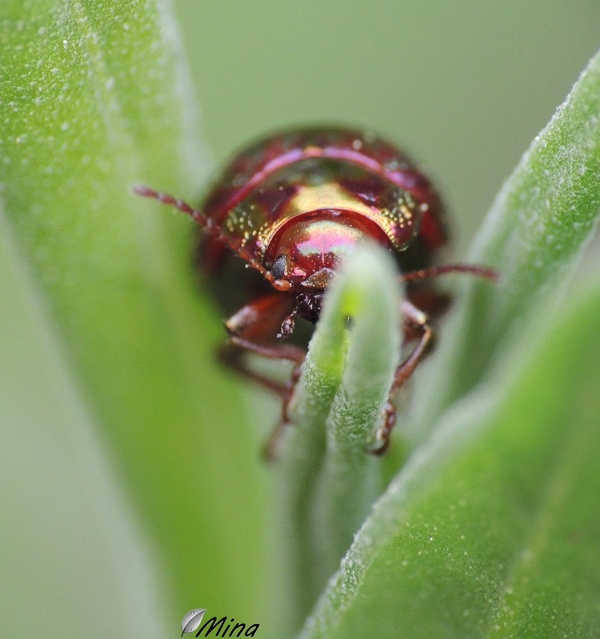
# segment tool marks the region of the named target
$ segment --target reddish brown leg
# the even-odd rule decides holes
[[[225,322],[225,326],[230,336],[230,340],[219,352],[220,358],[229,368],[274,392],[282,396],[286,396],[288,384],[284,384],[252,369],[246,360],[245,353],[252,352],[268,359],[287,360],[299,365],[304,361],[305,353],[303,349],[290,345],[273,343],[283,322],[293,311],[295,300],[290,296],[283,293],[275,293],[260,298],[244,306]]]
[[[246,305],[224,323],[230,335],[230,341],[219,350],[220,360],[231,369],[282,397],[282,418],[269,437],[264,450],[265,458],[270,459],[275,457],[282,431],[289,422],[288,407],[300,374],[301,367],[306,354],[303,349],[292,345],[272,343],[280,331],[282,324],[293,312],[295,302],[294,298],[283,293],[276,293],[261,298]],[[255,370],[249,364],[245,355],[250,352],[269,359],[291,361],[294,365],[290,378],[287,383],[283,383]]]
[[[234,372],[248,379],[281,396],[285,394],[286,388],[286,384],[259,372],[250,367],[246,357],[246,352],[237,344],[231,341],[220,347],[217,353],[220,362]]]
[[[440,318],[448,311],[452,303],[452,298],[449,294],[428,288],[422,287],[416,290],[408,292],[407,299],[418,309],[425,313],[430,318]]]
[[[272,430],[265,443],[262,450],[263,456],[266,461],[274,461],[278,456],[283,434],[286,429],[292,422],[289,413],[289,406],[301,373],[302,362],[297,362],[294,366],[283,393],[282,398],[282,407],[281,418]]]
[[[434,334],[429,322],[428,316],[406,299],[400,303],[404,325],[404,331],[406,335],[418,335],[418,342],[409,356],[398,366],[385,408],[383,422],[377,434],[377,440],[382,443],[371,452],[377,455],[383,454],[389,446],[391,433],[396,422],[396,411],[392,399],[393,394],[411,377],[419,363],[427,356],[433,346]]]
[[[280,395],[282,399],[282,407],[281,418],[270,435],[264,447],[264,455],[267,460],[275,459],[282,432],[290,422],[289,405],[300,376],[302,364],[306,354],[304,350],[298,347],[279,344],[263,345],[250,342],[234,336],[231,339],[231,346],[237,347],[239,355],[237,370],[258,383]],[[272,359],[283,359],[295,363],[287,383],[282,384],[249,368],[243,358],[244,350]]]

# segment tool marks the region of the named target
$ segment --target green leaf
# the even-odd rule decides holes
[[[13,1],[3,3],[0,25],[0,66],[3,78],[0,108],[0,180],[4,220],[23,288],[44,312],[32,311],[33,321],[52,327],[45,337],[62,356],[70,378],[114,461],[132,506],[161,553],[160,561],[178,599],[177,615],[196,605],[229,610],[249,619],[268,603],[265,594],[267,550],[261,542],[265,496],[264,473],[256,462],[257,441],[241,418],[243,404],[213,367],[212,343],[223,336],[213,313],[200,307],[189,264],[190,221],[175,217],[132,195],[131,185],[142,182],[192,196],[208,169],[194,126],[195,109],[169,2],[132,0],[115,3],[45,0],[31,4]],[[239,490],[240,485],[253,487],[247,494]]]
[[[141,633],[146,637],[160,639],[167,633],[165,600],[155,548],[124,495],[116,475],[98,438],[94,423],[70,374],[37,300],[24,287],[24,272],[4,218],[0,216],[0,300],[0,320],[2,335],[0,342],[0,398],[1,416],[0,441],[0,500],[3,516],[0,546],[0,570],[3,576],[3,633],[8,636],[32,635],[56,638],[80,631],[92,639]]]
[[[503,340],[519,329],[529,314],[535,313],[540,303],[560,290],[595,228],[600,210],[600,53],[593,58],[567,98],[546,127],[536,138],[516,169],[501,190],[469,255],[468,261],[498,268],[502,281],[498,286],[492,287],[472,282],[451,327],[444,328],[441,352],[427,384],[422,386],[416,405],[423,407],[419,424],[423,430],[416,437],[422,441],[442,410],[478,382],[493,358],[503,350]]]
[[[595,637],[600,620],[597,604],[600,576],[596,568],[600,559],[599,473],[596,453],[600,450],[599,397],[600,325],[600,287],[596,286],[566,312],[550,332],[531,325],[493,376],[479,391],[455,406],[440,423],[429,445],[413,456],[382,497],[358,535],[340,570],[301,636],[306,639],[358,636],[399,637]]]

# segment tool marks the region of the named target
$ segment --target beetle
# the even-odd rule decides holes
[[[398,365],[389,397],[404,384],[431,349],[435,336],[429,317],[438,315],[450,299],[432,286],[430,279],[449,272],[464,272],[494,280],[497,274],[491,269],[463,264],[433,265],[436,254],[448,241],[447,223],[441,201],[431,182],[398,147],[368,131],[334,127],[313,127],[272,134],[241,151],[225,166],[198,209],[172,195],[143,186],[133,189],[140,196],[156,199],[192,217],[201,227],[197,262],[227,312],[233,314],[224,322],[230,339],[220,351],[220,358],[229,366],[283,397],[282,425],[289,421],[288,406],[304,360],[310,327],[319,320],[323,298],[341,263],[366,239],[385,247],[394,257],[400,272],[399,279],[406,284],[406,297],[400,301],[405,342],[415,342],[410,354]],[[251,352],[267,358],[289,360],[295,364],[291,378],[285,385],[252,369],[244,356]],[[374,454],[386,451],[396,416],[391,398],[386,404]],[[276,429],[266,449],[271,457],[281,429]],[[300,335],[297,324],[303,324],[304,337]],[[281,341],[295,336],[295,344]]]

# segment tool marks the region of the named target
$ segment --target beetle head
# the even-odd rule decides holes
[[[312,322],[316,322],[320,314],[321,302],[324,292],[330,284],[341,263],[352,253],[361,242],[371,239],[389,246],[389,242],[381,229],[369,219],[352,211],[332,209],[325,209],[302,214],[291,219],[279,231],[270,243],[268,253],[272,260],[270,272],[274,280],[290,282],[292,291],[297,298],[297,311],[300,316]]]

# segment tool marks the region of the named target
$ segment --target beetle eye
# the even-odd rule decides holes
[[[272,267],[271,272],[273,278],[277,280],[285,278],[287,267],[287,260],[285,255],[279,255],[275,260]]]

